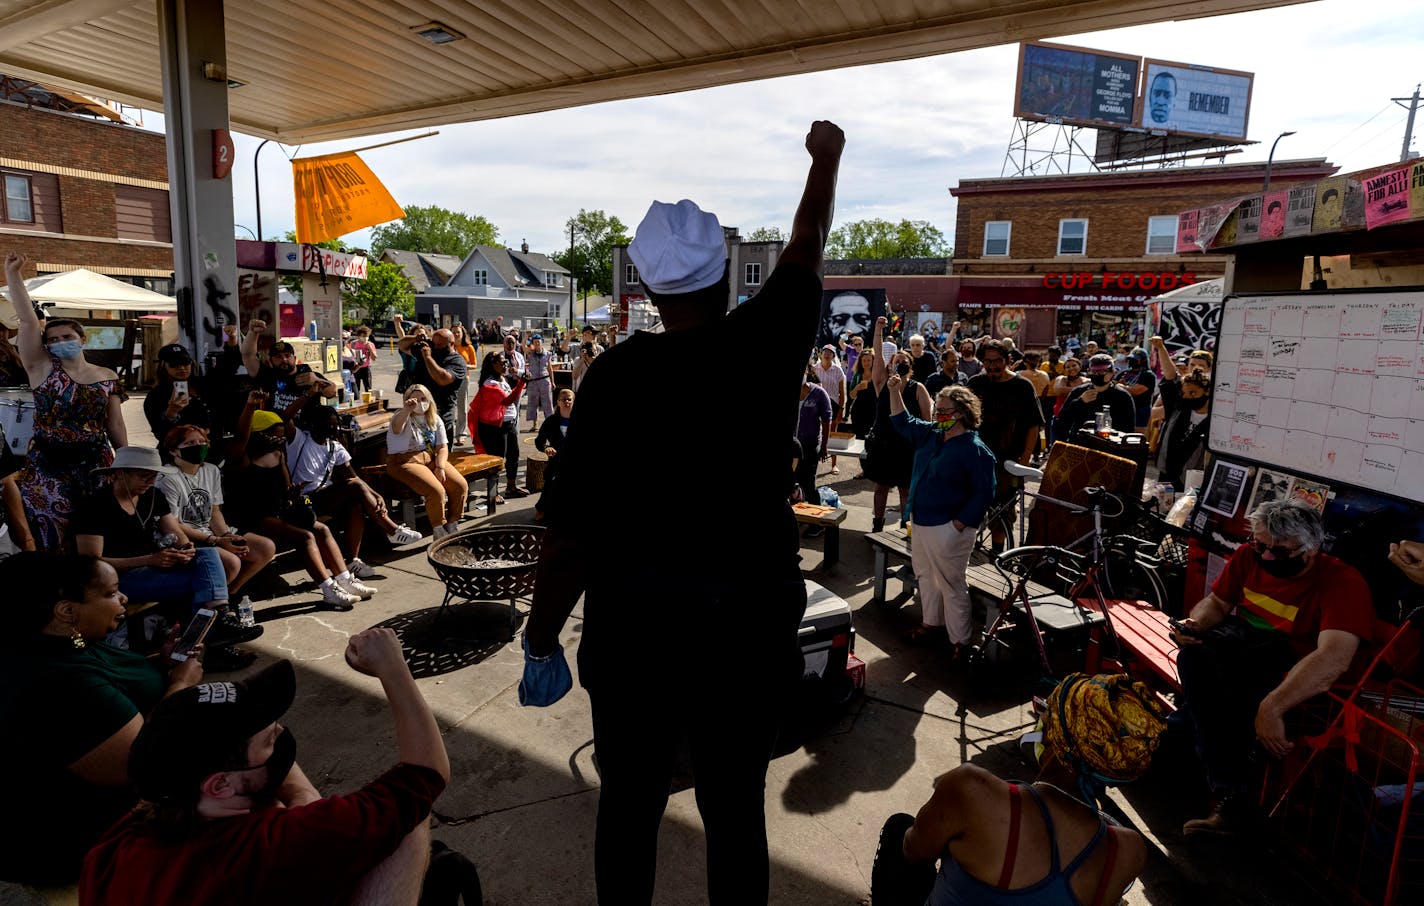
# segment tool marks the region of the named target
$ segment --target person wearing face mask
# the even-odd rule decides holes
[[[568,388],[563,388],[558,391],[556,402],[557,414],[544,421],[535,440],[535,447],[547,457],[543,478],[544,490],[535,506],[536,518],[542,518],[543,511],[542,500],[558,477],[560,461],[556,456],[566,440],[576,393]]]
[[[1138,348],[1132,350],[1128,355],[1126,368],[1118,373],[1115,379],[1116,383],[1121,386],[1134,398],[1134,427],[1137,432],[1145,433],[1148,425],[1152,403],[1157,384],[1157,377],[1148,367],[1148,356],[1145,350]]]
[[[438,539],[458,531],[460,522],[464,517],[468,491],[468,481],[448,462],[449,444],[444,425],[434,411],[430,391],[422,384],[412,384],[405,392],[402,406],[393,417],[388,429],[386,470],[388,475],[406,485],[423,497],[434,538]]]
[[[1133,399],[1129,392],[1120,385],[1113,383],[1113,361],[1107,354],[1099,353],[1088,360],[1088,382],[1070,391],[1066,397],[1054,424],[1054,439],[1072,442],[1073,432],[1082,427],[1092,427],[1095,414],[1099,412],[1109,413],[1113,430],[1129,434],[1135,429],[1136,411]]]
[[[354,635],[346,647],[345,659],[353,669],[379,679],[394,719],[396,762],[380,776],[354,792],[322,798],[297,764],[297,737],[280,722],[295,700],[297,676],[290,661],[282,660],[240,682],[200,684],[164,698],[138,733],[129,756],[129,774],[141,801],[131,814],[107,833],[85,859],[79,886],[79,904],[192,902],[215,906],[261,903],[348,904],[355,906],[415,906],[432,850],[428,822],[431,806],[450,778],[450,766],[437,721],[410,674],[393,630],[378,627]]]
[[[1188,470],[1202,470],[1205,464],[1212,387],[1210,374],[1193,368],[1185,375],[1180,375],[1160,336],[1150,339],[1158,351],[1163,373],[1160,385],[1160,397],[1165,416],[1156,459],[1159,481],[1172,483],[1176,490],[1185,491],[1184,476]]]
[[[241,524],[254,526],[283,549],[295,549],[321,593],[323,607],[338,611],[350,611],[354,605],[376,593],[375,589],[358,581],[374,575],[374,569],[356,559],[348,565],[329,527],[316,518],[309,500],[292,481],[286,458],[289,433],[295,433],[279,416],[262,408],[264,397],[261,391],[252,391],[238,420],[234,444],[224,471],[224,496],[230,503],[234,518]]]
[[[902,522],[905,518],[914,460],[914,446],[892,426],[892,396],[899,395],[904,408],[917,418],[922,418],[931,411],[932,403],[924,385],[911,377],[912,366],[907,352],[895,351],[886,362],[883,344],[884,331],[889,321],[882,315],[875,323],[871,350],[865,354],[871,357],[871,379],[875,395],[875,418],[865,442],[866,452],[863,462],[864,476],[875,484],[872,512],[872,532],[883,531],[889,494],[892,487],[897,489]],[[891,376],[901,377],[900,390],[890,391],[888,381]]]
[[[544,346],[542,335],[536,333],[531,336],[525,351],[526,370],[529,375],[528,391],[528,413],[530,431],[535,429],[540,420],[550,418],[554,413],[554,407],[550,366],[552,358]]]
[[[911,641],[934,638],[941,630],[947,633],[956,662],[967,652],[972,632],[971,600],[966,574],[978,527],[995,495],[996,458],[976,433],[982,413],[980,401],[967,387],[952,385],[941,390],[933,400],[933,421],[911,417],[906,411],[900,393],[904,379],[896,374],[889,379],[891,422],[895,429],[915,446],[914,463],[906,509],[913,525],[912,563],[922,604],[922,623],[909,633]]]
[[[7,595],[7,631],[0,639],[0,684],[7,692],[0,700],[0,721],[17,734],[25,730],[24,743],[0,746],[0,768],[13,778],[8,807],[26,815],[25,833],[12,833],[0,853],[0,881],[66,885],[77,878],[84,853],[137,801],[127,784],[128,751],[148,715],[163,697],[201,681],[203,671],[197,656],[177,663],[168,656],[179,635],[173,633],[156,660],[106,643],[105,638],[123,623],[126,599],[114,568],[95,557],[22,551],[0,564],[0,583]]]
[[[251,376],[253,385],[267,394],[267,405],[278,414],[287,413],[309,393],[316,393],[325,398],[335,398],[338,390],[334,382],[328,380],[304,363],[298,363],[295,347],[285,340],[277,340],[269,348],[265,362],[261,361],[258,354],[259,339],[267,327],[266,321],[252,319],[248,325],[248,332],[241,343],[241,356],[243,365]]]
[[[402,391],[415,383],[426,387],[437,416],[443,423],[448,438],[457,438],[455,409],[460,388],[467,379],[466,359],[454,348],[454,335],[449,328],[441,328],[434,331],[428,340],[416,338],[408,349],[414,359],[414,366],[407,369],[409,382]]]
[[[1000,464],[996,477],[996,503],[1005,504],[1007,520],[1011,525],[1014,518],[1014,500],[1019,481],[1005,471],[1002,464],[1010,459],[1022,464],[1028,464],[1038,443],[1042,417],[1034,385],[1008,368],[1010,351],[1001,341],[990,339],[981,344],[979,354],[983,371],[970,379],[968,387],[981,400],[983,415],[979,434]],[[1006,542],[1000,530],[1003,523],[996,521],[993,526],[992,548],[1000,551]]]
[[[1262,504],[1249,515],[1250,538],[1237,549],[1210,591],[1171,635],[1180,646],[1177,668],[1213,801],[1206,817],[1185,822],[1183,834],[1231,834],[1249,825],[1251,792],[1259,787],[1260,749],[1273,758],[1283,758],[1294,746],[1286,727],[1287,712],[1329,689],[1351,669],[1362,646],[1372,638],[1375,613],[1370,591],[1362,575],[1353,567],[1321,550],[1325,535],[1321,514],[1296,501],[1279,500]]]
[[[180,425],[193,425],[210,430],[215,426],[214,417],[209,404],[207,388],[204,381],[194,373],[193,361],[187,349],[180,344],[171,344],[161,348],[157,355],[157,383],[144,399],[144,415],[155,437],[161,439],[173,428]]]
[[[155,448],[129,446],[121,449],[110,467],[101,470],[110,480],[76,508],[71,527],[77,553],[101,558],[118,572],[120,588],[128,597],[140,602],[157,602],[171,623],[186,623],[192,612],[204,607],[222,615],[208,636],[209,649],[223,649],[261,636],[262,627],[241,627],[235,614],[228,612],[229,584],[241,570],[241,559],[218,546],[196,546],[187,539],[181,524],[156,486],[158,475],[169,470]],[[158,639],[142,639],[140,630],[124,627],[126,640],[131,647],[156,646]],[[225,662],[235,667],[235,658]]]
[[[179,521],[186,536],[194,545],[217,547],[241,560],[241,568],[228,584],[229,595],[234,596],[275,557],[276,548],[271,539],[253,532],[239,533],[227,523],[222,510],[224,500],[220,469],[209,460],[209,432],[195,426],[187,425],[174,428],[165,435],[160,448],[164,460],[173,470],[159,474],[157,485]]]
[[[83,350],[85,331],[80,323],[66,318],[41,321],[25,288],[22,271],[29,259],[12,252],[5,257],[5,274],[18,324],[17,348],[35,398],[34,424],[27,465],[17,482],[39,549],[62,551],[68,541],[67,527],[75,505],[95,487],[93,471],[112,462],[114,450],[129,443],[121,409],[124,393],[116,373],[85,361]]]
[[[506,495],[510,497],[526,497],[529,492],[517,483],[520,454],[518,446],[518,405],[526,383],[525,376],[514,371],[505,353],[491,352],[484,358],[479,375],[479,390],[470,407],[468,420],[474,427],[475,451],[505,457]],[[517,376],[512,387],[506,377],[512,374]],[[496,497],[496,504],[505,502],[503,497]],[[512,339],[507,337],[506,349]]]

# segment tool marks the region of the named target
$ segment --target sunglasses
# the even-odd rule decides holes
[[[1295,548],[1278,545],[1267,545],[1252,537],[1248,542],[1252,550],[1259,554],[1270,553],[1274,559],[1290,559],[1303,554],[1302,548]]]

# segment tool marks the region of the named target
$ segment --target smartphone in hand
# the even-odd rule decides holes
[[[1181,621],[1174,619],[1169,619],[1168,624],[1172,630],[1185,636],[1193,638],[1199,638],[1201,633],[1199,629],[1187,625]]]
[[[191,657],[195,649],[201,644],[216,620],[217,615],[214,610],[204,608],[197,610],[177,644],[173,649],[169,656],[171,660],[180,663],[185,661]]]
[[[176,397],[186,397],[188,394],[188,381],[184,380],[175,380],[173,383],[173,391]]]

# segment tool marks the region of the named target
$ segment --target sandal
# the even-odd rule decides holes
[[[525,488],[518,486],[509,486],[504,493],[507,496],[517,498],[528,497],[530,492]]]
[[[494,499],[494,505],[502,505],[506,503],[505,497],[497,494]]]
[[[839,475],[840,471],[838,467],[833,467],[830,471],[830,475]]]

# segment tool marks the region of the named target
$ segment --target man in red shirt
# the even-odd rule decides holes
[[[354,669],[380,678],[395,719],[399,763],[357,792],[321,799],[295,765],[295,739],[278,721],[294,701],[296,675],[286,659],[241,682],[207,682],[166,697],[153,711],[131,747],[129,775],[142,800],[131,815],[110,830],[86,857],[80,881],[79,903],[190,903],[277,906],[281,904],[417,904],[431,848],[427,820],[432,803],[449,781],[449,763],[437,723],[405,664],[398,639],[390,629],[369,629],[351,638],[345,657]]]
[[[1251,539],[1237,550],[1205,599],[1198,603],[1173,637],[1182,646],[1177,660],[1187,713],[1195,725],[1197,745],[1214,799],[1209,816],[1185,822],[1184,835],[1230,833],[1236,829],[1256,776],[1257,746],[1273,757],[1282,757],[1293,747],[1284,724],[1287,711],[1328,690],[1349,669],[1362,643],[1370,640],[1375,616],[1369,589],[1359,571],[1320,550],[1325,533],[1319,512],[1298,502],[1278,501],[1262,504],[1250,515]]]

